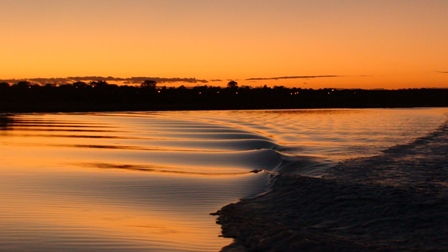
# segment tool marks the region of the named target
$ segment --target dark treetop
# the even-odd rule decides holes
[[[412,107],[448,107],[448,89],[411,89],[389,90],[337,89],[315,89],[289,88],[278,86],[273,88],[265,87],[238,87],[236,82],[229,84],[226,88],[210,86],[198,86],[191,88],[181,87],[156,87],[156,83],[152,81],[146,81],[140,86],[121,86],[101,81],[87,83],[81,82],[59,85],[50,84],[44,85],[34,85],[25,81],[21,81],[12,85],[8,83],[0,83],[0,112],[28,112],[51,111],[105,111],[148,110],[178,110],[221,109],[281,109],[304,108],[359,108]]]

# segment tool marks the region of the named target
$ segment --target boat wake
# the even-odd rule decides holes
[[[286,162],[286,167],[277,167],[279,173],[271,179],[272,184],[269,191],[254,198],[243,199],[237,203],[225,206],[215,214],[219,216],[217,222],[222,225],[223,236],[234,238],[234,243],[221,250],[226,251],[390,251],[446,251],[448,247],[448,174],[448,121],[435,131],[408,144],[395,146],[386,150],[384,154],[372,157],[355,159],[340,163],[331,169],[325,169],[325,174],[318,177],[310,177],[303,173],[280,172],[297,165]]]
[[[211,111],[29,114],[0,114],[0,173],[0,250],[27,251],[31,248],[37,251],[217,251],[231,242],[223,237],[235,238],[235,244],[224,249],[246,249],[256,251],[338,250],[347,251],[380,250],[447,250],[448,225],[447,172],[447,122],[435,132],[427,134],[444,120],[442,109],[412,109],[406,110],[310,110],[270,111]],[[215,223],[216,218],[208,214],[220,208],[218,220],[223,229]],[[424,135],[411,143],[388,148],[396,143],[403,143]],[[238,203],[223,206],[241,199]]]

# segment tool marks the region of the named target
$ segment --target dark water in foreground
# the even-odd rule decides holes
[[[432,133],[446,120],[446,109],[405,109],[401,110],[311,110],[261,111],[211,111],[175,112],[59,114],[13,114],[0,116],[0,251],[9,251],[217,251],[233,241],[220,237],[221,228],[209,214],[232,202],[264,192],[269,186],[271,175],[289,173],[305,175],[310,179],[317,179],[333,170],[335,178],[348,184],[350,174],[365,173],[362,169],[346,169],[342,172],[340,165],[333,169],[337,162],[358,157],[375,162],[371,157],[397,144],[405,144]],[[402,179],[391,177],[392,184]],[[423,159],[428,155],[420,153]]]
[[[248,248],[252,251],[448,251],[448,121],[435,131],[410,143],[396,146],[388,149],[383,154],[374,157],[353,159],[339,164],[328,171],[325,176],[318,178],[308,177],[286,172],[274,177],[268,193],[252,199],[244,199],[236,204],[226,205],[219,213],[219,221],[226,236],[236,238],[236,242],[223,251],[243,251]]]

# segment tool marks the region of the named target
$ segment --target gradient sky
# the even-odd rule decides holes
[[[309,88],[332,87],[377,88],[448,87],[448,0],[311,0],[307,1],[291,0],[276,1],[272,0],[0,0],[0,25],[2,37],[0,44],[0,79],[12,79],[81,76],[106,76],[123,77],[148,76],[166,78],[195,78],[208,80],[219,79],[225,83],[230,79],[236,79],[240,85],[282,85]],[[316,78],[277,78],[311,76]]]

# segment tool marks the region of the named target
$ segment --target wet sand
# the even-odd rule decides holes
[[[445,123],[436,131],[409,144],[392,147],[376,157],[352,159],[339,164],[322,177],[314,178],[291,173],[284,173],[272,178],[272,187],[268,193],[251,199],[244,199],[237,203],[225,206],[215,214],[219,215],[217,222],[222,225],[223,236],[234,238],[234,243],[222,249],[222,251],[448,251],[448,123]]]

